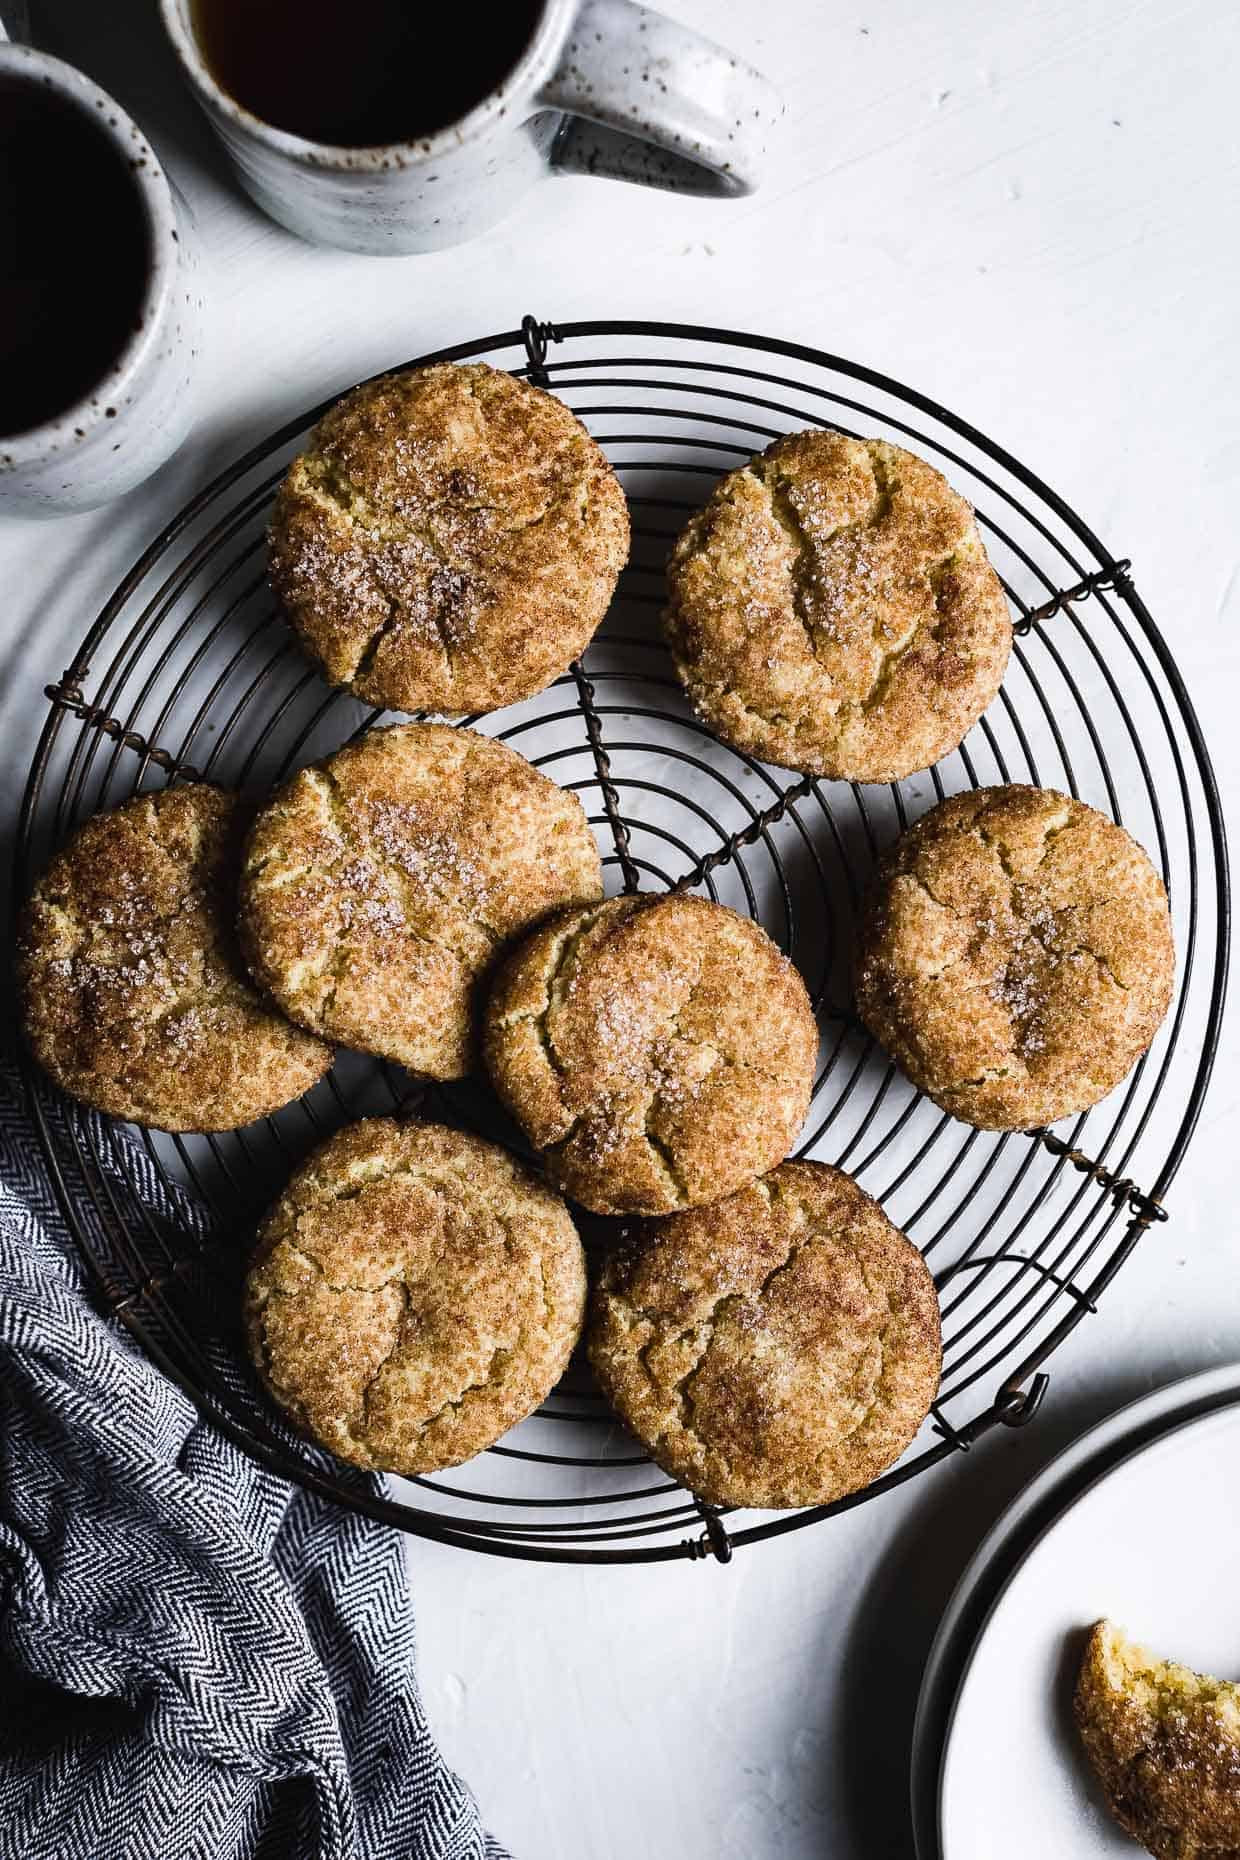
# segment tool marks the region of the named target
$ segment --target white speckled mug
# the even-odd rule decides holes
[[[215,81],[196,38],[189,0],[159,0],[164,22],[186,75],[231,156],[247,191],[273,218],[308,240],[375,255],[428,251],[461,242],[500,220],[523,191],[548,172],[597,174],[675,190],[727,196],[749,193],[759,182],[767,133],[783,111],[776,91],[760,74],[716,44],[629,0],[545,0],[524,51],[507,78],[456,122],[428,137],[378,148],[333,147],[280,130],[249,112]]]
[[[8,42],[0,24],[0,84],[53,93],[59,107],[81,114],[115,149],[128,172],[144,228],[145,270],[135,283],[138,308],[134,324],[100,377],[85,393],[53,417],[18,432],[0,435],[0,511],[39,515],[96,507],[135,487],[167,460],[187,434],[194,410],[192,392],[200,307],[191,227],[177,213],[167,179],[146,138],[116,102],[76,68],[27,45]],[[89,287],[82,291],[81,315],[91,316]],[[65,215],[65,238],[73,238],[72,210]]]

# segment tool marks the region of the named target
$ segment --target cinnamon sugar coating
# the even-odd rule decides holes
[[[590,910],[560,913],[520,945],[498,971],[484,1017],[484,1057],[496,1089],[539,1151],[549,1176],[563,1191],[598,1213],[662,1213],[718,1198],[786,1156],[808,1110],[819,1040],[802,977],[758,926],[722,906],[692,896],[617,897]]]
[[[1032,1129],[1089,1108],[1118,1085],[1153,1039],[1171,1003],[1175,954],[1165,888],[1145,853],[1124,830],[1082,802],[1049,790],[1014,785],[961,793],[938,804],[895,844],[877,872],[859,919],[855,982],[858,1013],[915,1085],[951,1114],[984,1129]]]
[[[62,1089],[104,1113],[172,1131],[221,1131],[244,1125],[304,1094],[331,1065],[331,1048],[288,1022],[252,985],[236,948],[234,918],[242,829],[236,796],[195,783],[135,797],[116,810],[88,820],[53,860],[31,893],[18,934],[18,976],[24,1034],[35,1057]]]
[[[606,1264],[594,1296],[589,1329],[589,1355],[604,1391],[628,1426],[665,1471],[712,1504],[783,1508],[829,1503],[869,1483],[897,1459],[918,1431],[937,1389],[941,1358],[939,1308],[934,1283],[919,1253],[850,1177],[823,1164],[788,1162],[722,1201],[639,1226],[628,1244]]]
[[[318,422],[307,451],[294,461],[276,500],[270,534],[270,580],[302,642],[332,684],[349,686],[364,701],[397,710],[460,714],[507,705],[544,689],[582,651],[604,616],[629,547],[626,500],[604,454],[572,412],[554,396],[482,363],[446,364],[384,377],[350,392]]]
[[[956,748],[1000,688],[1011,647],[1011,624],[1002,588],[986,554],[970,507],[927,462],[889,443],[814,430],[787,435],[717,484],[705,508],[690,519],[672,554],[665,629],[679,673],[698,712],[725,741],[766,761],[827,777],[868,782],[895,780],[928,766]]]
[[[1092,1629],[1074,1689],[1074,1715],[1084,1747],[1115,1821],[1158,1860],[1240,1860],[1240,1687],[1199,1674],[1177,1663],[1157,1659],[1130,1641],[1106,1619]]]
[[[251,1356],[270,1394],[305,1433],[353,1464],[412,1476],[457,1464],[486,1448],[538,1406],[562,1375],[581,1329],[586,1291],[584,1252],[564,1204],[505,1151],[476,1137],[435,1124],[376,1118],[346,1126],[313,1153],[293,1177],[261,1227],[245,1286],[244,1315]]]
[[[600,855],[579,800],[544,777],[514,750],[468,729],[439,724],[411,723],[378,730],[293,777],[258,816],[247,845],[240,895],[241,935],[251,970],[295,1022],[356,1048],[395,1060],[422,1076],[462,1077],[475,1061],[476,990],[507,942],[559,907],[595,902],[602,894]]]

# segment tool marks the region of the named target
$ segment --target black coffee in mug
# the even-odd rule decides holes
[[[266,123],[314,141],[335,146],[369,147],[424,138],[456,121],[497,87],[514,67],[532,36],[543,6],[515,0],[481,10],[454,0],[239,0],[192,0],[192,21],[205,62],[219,85],[249,112]]]
[[[0,76],[0,435],[17,435],[60,415],[102,381],[138,326],[150,261],[148,228],[140,197],[126,160],[88,117],[70,107],[37,79],[18,79]]]

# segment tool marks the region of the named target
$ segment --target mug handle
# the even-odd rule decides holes
[[[682,192],[727,197],[752,193],[761,178],[767,136],[784,112],[778,92],[759,72],[712,41],[631,0],[583,0],[557,68],[540,92],[539,102],[568,116],[553,145],[551,166],[562,172],[595,174]]]

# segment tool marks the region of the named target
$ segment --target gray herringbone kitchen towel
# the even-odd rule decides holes
[[[190,1403],[90,1304],[7,1061],[0,1077],[0,1860],[410,1860],[503,1860],[503,1851],[481,1831],[471,1794],[446,1767],[429,1732],[414,1674],[412,1621],[398,1533],[315,1499],[258,1468],[197,1417]],[[140,1150],[101,1128],[159,1213],[171,1212]]]

